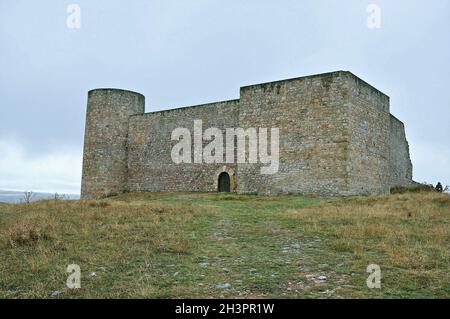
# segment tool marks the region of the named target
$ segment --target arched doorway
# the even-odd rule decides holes
[[[230,192],[230,177],[228,173],[226,172],[221,172],[218,178],[218,191],[221,192]]]

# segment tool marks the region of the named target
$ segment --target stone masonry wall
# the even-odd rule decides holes
[[[138,93],[123,90],[111,89],[97,89],[89,92],[86,118],[83,163],[81,198],[92,198],[121,193],[126,190],[126,186],[128,177],[127,165],[128,145],[127,147],[128,129],[128,122],[131,115],[144,113],[145,109],[145,100],[144,96]]]
[[[236,164],[224,164],[186,163],[176,164],[172,161],[171,154],[172,148],[178,141],[171,141],[171,132],[177,128],[187,128],[191,132],[193,141],[193,130],[194,120],[202,120],[204,130],[213,126],[223,130],[228,127],[232,128],[237,126],[239,100],[234,100],[193,107],[189,107],[134,116],[130,117],[130,131],[128,143],[129,147],[129,174],[128,187],[130,191],[157,191],[161,190],[184,191],[217,191],[217,175],[222,171],[235,171]],[[194,146],[192,142],[191,154],[194,155]],[[203,146],[209,143],[204,141]]]
[[[348,117],[350,133],[348,167],[349,181],[349,194],[377,194],[389,192],[388,177],[389,179],[389,132],[390,128],[389,119],[389,97],[385,95],[360,79],[354,76],[348,76],[349,94],[347,103],[349,115]]]
[[[390,115],[390,133],[389,137],[390,153],[389,161],[390,167],[390,174],[389,187],[402,186],[407,186],[411,184],[412,180],[412,165],[409,154],[409,146],[407,140],[406,140],[404,124],[392,115]]]
[[[261,175],[259,169],[260,165],[248,164],[239,164],[237,176],[238,184],[238,191],[270,194],[285,193],[316,193],[324,195],[346,194],[347,184],[346,162],[348,154],[348,131],[346,125],[344,78],[345,73],[341,72],[325,74],[245,87],[241,89],[241,104],[239,116],[239,126],[244,127],[278,127],[280,131],[280,162],[279,173],[272,175]]]
[[[402,123],[390,115],[388,97],[348,71],[328,73],[243,87],[240,91],[240,99],[150,113],[144,113],[144,97],[134,92],[104,89],[90,91],[88,101],[83,169],[82,197],[87,198],[126,191],[217,191],[217,180],[221,172],[228,172],[231,178],[231,190],[235,192],[269,194],[294,193],[330,195],[343,195],[387,193],[390,187],[396,185],[406,185],[412,181],[409,151]],[[271,175],[260,174],[261,164],[237,163],[187,163],[175,164],[171,157],[172,147],[179,141],[171,141],[172,131],[177,128],[187,128],[193,136],[194,120],[202,120],[203,131],[214,126],[222,130],[225,144],[225,129],[230,128],[268,128],[279,128],[280,162],[278,173]],[[190,151],[194,155],[194,142]],[[210,141],[203,141],[204,147]]]

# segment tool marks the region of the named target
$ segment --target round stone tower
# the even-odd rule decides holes
[[[145,97],[141,94],[131,91],[116,89],[95,89],[88,92],[84,147],[81,198],[85,199],[102,197],[120,193],[126,191],[127,183],[128,152],[127,145],[129,116],[145,113]]]

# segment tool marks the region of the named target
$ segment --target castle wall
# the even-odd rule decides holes
[[[193,136],[194,120],[202,120],[204,130],[213,126],[223,130],[237,126],[239,100],[233,100],[193,107],[189,107],[134,116],[130,117],[130,131],[128,143],[130,152],[129,161],[129,171],[128,190],[133,191],[156,191],[161,190],[184,191],[217,191],[217,172],[224,170],[236,170],[236,164],[225,164],[187,163],[176,164],[172,161],[171,154],[172,147],[179,141],[171,141],[171,132],[177,128],[187,128]],[[194,154],[194,143],[192,143],[191,153]],[[203,146],[210,142],[204,141]]]
[[[129,191],[154,190],[203,191],[217,191],[216,173],[224,167],[229,168],[236,172],[235,179],[236,191],[244,193],[299,193],[346,194],[347,184],[346,160],[348,156],[348,131],[345,126],[346,118],[344,103],[346,99],[344,73],[331,73],[322,75],[272,83],[250,86],[242,88],[240,100],[224,102],[134,116],[130,117],[128,187]],[[170,156],[172,147],[177,142],[170,142],[171,132],[178,127],[186,127],[192,132],[194,119],[202,119],[204,128],[217,127],[225,132],[225,128],[280,128],[280,164],[278,173],[271,175],[260,174],[261,164],[238,163],[230,164],[174,164]]]
[[[412,165],[409,154],[409,146],[405,134],[405,129],[403,123],[392,115],[390,115],[390,133],[389,137],[390,157],[389,156],[390,172],[389,187],[402,186],[406,186],[411,185],[412,179]]]
[[[325,195],[346,193],[347,184],[346,160],[348,155],[348,132],[346,124],[344,71],[320,75],[245,87],[241,89],[241,106],[239,116],[239,125],[244,128],[252,126],[263,127],[278,127],[280,131],[280,160],[279,173],[272,175],[261,175],[259,169],[261,165],[247,164],[239,164],[237,176],[239,192],[271,193],[316,193]]]
[[[349,72],[340,71],[243,87],[240,91],[240,99],[150,113],[144,113],[144,97],[137,93],[120,90],[104,89],[89,91],[83,166],[82,198],[97,197],[127,191],[217,191],[217,182],[219,174],[224,171],[230,174],[232,192],[266,194],[295,193],[329,195],[350,195],[387,193],[392,186],[409,184],[412,180],[412,168],[403,124],[389,114],[389,98],[385,95]],[[191,161],[196,151],[194,140],[194,120],[202,120],[203,131],[213,126],[223,131],[224,145],[226,128],[257,128],[279,128],[279,168],[276,174],[261,174],[261,167],[268,164],[230,163],[213,163],[174,163],[171,156],[173,146],[180,141],[171,141],[172,132],[178,128],[187,128],[191,134]],[[210,141],[203,141],[203,148]]]
[[[389,110],[389,97],[385,95],[360,79],[352,75],[348,77],[349,92],[348,103],[349,117],[348,117],[350,133],[348,166],[349,180],[349,194],[377,194],[389,192],[389,154],[390,150],[389,143],[389,132],[390,128],[389,119],[390,115]]]

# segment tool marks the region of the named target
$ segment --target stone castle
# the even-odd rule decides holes
[[[328,73],[241,87],[239,99],[225,101],[149,113],[145,113],[145,99],[143,95],[131,91],[112,89],[95,89],[88,93],[81,194],[82,198],[96,198],[126,192],[153,191],[195,191],[204,192],[227,191],[242,193],[275,194],[286,194],[291,193],[329,195],[351,195],[388,193],[392,186],[406,186],[412,183],[412,167],[403,123],[390,114],[389,97],[349,72],[338,71]],[[195,120],[202,120],[203,128],[214,127],[224,131],[228,128],[271,127],[279,128],[279,168],[276,174],[260,174],[261,163],[219,161],[215,163],[174,163],[171,157],[171,151],[176,141],[170,140],[173,130],[180,127],[192,128]]]

